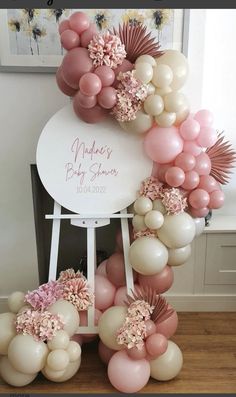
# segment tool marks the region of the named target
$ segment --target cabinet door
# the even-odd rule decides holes
[[[207,237],[206,256],[205,279],[205,284],[236,284],[236,234],[224,234],[218,233],[220,234],[208,234]]]

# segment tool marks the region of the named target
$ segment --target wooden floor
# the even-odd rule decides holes
[[[168,382],[157,382],[151,379],[148,384],[141,392],[146,393],[236,393],[236,313],[179,313],[179,326],[177,334],[172,338],[180,347],[184,356],[184,365],[182,371],[176,379]],[[84,348],[81,368],[76,376],[69,381],[62,384],[53,383],[46,380],[41,375],[29,386],[22,388],[12,388],[0,380],[0,393],[37,393],[35,392],[46,393],[111,393],[116,392],[109,382],[106,373],[106,369],[100,361],[96,353],[96,346],[87,345]]]

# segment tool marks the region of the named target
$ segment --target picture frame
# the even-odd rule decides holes
[[[58,28],[60,21],[70,16],[75,10],[67,9],[42,9],[38,10],[34,9],[0,9],[0,72],[23,72],[54,73],[61,62],[65,52],[61,46],[58,33]],[[98,26],[100,31],[102,31],[113,26],[117,26],[122,21],[140,20],[144,19],[147,25],[152,31],[152,35],[157,37],[163,48],[173,48],[182,51],[186,56],[188,46],[189,10],[185,9],[177,9],[169,10],[165,9],[149,10],[128,10],[124,9],[96,10],[84,10]],[[168,12],[172,15],[168,26],[168,23],[160,29],[154,28],[154,19],[155,12]],[[102,24],[97,16],[107,17],[107,23]],[[109,16],[104,13],[109,11]]]

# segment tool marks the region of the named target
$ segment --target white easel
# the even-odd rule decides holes
[[[52,215],[46,215],[46,219],[53,219],[50,257],[49,272],[48,280],[56,280],[60,231],[61,220],[66,219],[70,219],[71,225],[88,229],[87,230],[87,279],[92,290],[94,290],[94,285],[96,265],[96,228],[110,224],[110,219],[117,218],[121,220],[121,226],[123,246],[126,278],[127,293],[131,292],[134,288],[132,268],[129,262],[128,252],[130,245],[128,218],[132,218],[133,214],[127,214],[127,209],[122,210],[119,214],[97,215],[99,214],[87,215],[69,214],[67,215],[61,214],[61,206],[54,200],[54,211]],[[83,334],[98,333],[98,327],[94,326],[95,312],[95,306],[88,309],[88,325],[84,327],[79,327],[78,332]]]

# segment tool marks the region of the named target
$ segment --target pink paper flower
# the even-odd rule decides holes
[[[155,231],[150,229],[147,229],[143,231],[134,232],[134,239],[137,239],[141,237],[155,237],[157,236]]]
[[[173,188],[165,188],[163,191],[162,198],[162,202],[166,209],[168,215],[173,214],[171,215],[176,215],[182,213],[188,206],[186,197],[184,197],[184,193],[179,190],[181,189]]]
[[[163,183],[159,182],[158,179],[151,176],[143,181],[139,192],[141,196],[144,196],[151,199],[153,202],[155,199],[159,199],[162,197],[163,193]]]
[[[42,285],[37,289],[33,291],[29,292],[25,295],[25,301],[29,303],[35,310],[39,310],[42,311],[46,309],[62,297],[63,290],[61,284],[56,281],[51,281]]]
[[[57,281],[59,282],[63,282],[68,280],[70,279],[79,278],[79,279],[81,278],[85,280],[86,280],[85,276],[79,271],[75,272],[73,268],[70,268],[64,271],[61,271],[59,277]]]
[[[114,69],[121,65],[126,56],[125,46],[121,42],[119,37],[109,32],[104,33],[106,34],[100,35],[95,35],[88,46],[88,49],[90,57],[93,61],[93,63],[96,67],[100,66],[105,65],[113,69]]]
[[[68,279],[69,280],[63,282],[63,298],[73,304],[77,309],[79,311],[87,310],[88,308],[94,304],[94,296],[93,292],[89,288],[87,280],[83,277],[78,278]]]

